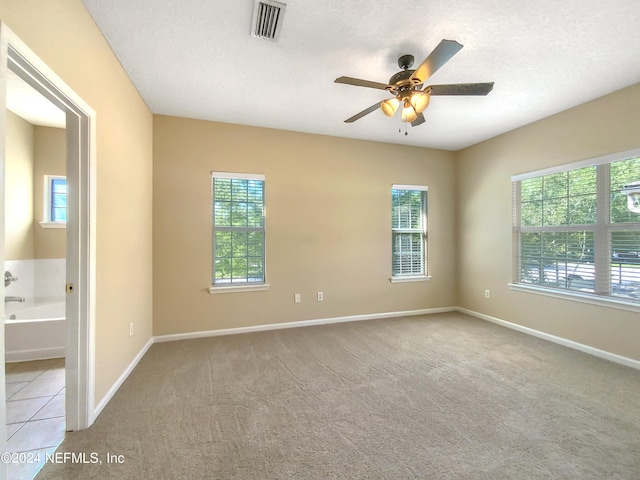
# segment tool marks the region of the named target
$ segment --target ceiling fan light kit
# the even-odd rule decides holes
[[[417,119],[417,113],[411,105],[409,99],[405,99],[401,117],[402,121],[407,123],[412,122]]]
[[[391,98],[393,99],[388,99],[381,102],[381,109],[385,115],[389,117],[393,117],[398,108],[400,104],[399,100],[396,98]]]
[[[415,70],[410,70],[415,58],[411,55],[403,55],[398,60],[398,65],[402,70],[392,76],[387,84],[343,76],[336,79],[334,83],[341,83],[351,85],[385,90],[392,94],[393,98],[382,101],[345,120],[345,123],[351,123],[380,108],[386,116],[393,117],[402,103],[401,121],[411,123],[414,127],[424,123],[424,117],[422,113],[428,106],[432,95],[487,95],[493,88],[493,82],[485,83],[434,85],[423,87],[426,80],[455,55],[463,46],[457,42],[443,39],[438,45]]]
[[[427,107],[430,101],[430,95],[423,91],[417,91],[412,94],[410,98],[410,103],[417,113],[422,113]]]

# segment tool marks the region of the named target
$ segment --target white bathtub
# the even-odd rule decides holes
[[[29,300],[25,302],[11,302],[5,303],[5,362],[12,362],[65,357],[66,333],[65,304],[63,300],[46,300],[48,301]]]

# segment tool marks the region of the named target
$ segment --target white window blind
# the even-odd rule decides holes
[[[265,230],[264,207],[264,175],[235,174],[223,172],[212,172],[213,209],[213,286],[223,286],[264,284],[265,280]]]
[[[392,190],[392,276],[396,277],[409,276],[425,276],[427,271],[427,186],[393,185]]]
[[[514,283],[558,290],[565,290],[604,297],[615,297],[625,301],[640,302],[640,214],[629,211],[624,186],[640,179],[640,158],[629,158],[538,175],[530,174],[513,182],[514,204]]]
[[[67,217],[67,184],[65,176],[51,175],[45,175],[44,196],[44,222],[66,223]]]

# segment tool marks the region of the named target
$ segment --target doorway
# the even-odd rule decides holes
[[[7,452],[27,455],[35,451],[52,453],[65,435],[65,403],[66,303],[65,295],[66,271],[66,114],[9,69],[7,73],[7,90],[5,120],[5,173],[4,177],[5,207],[4,215],[5,245],[4,265],[5,351]],[[36,470],[38,465],[11,465],[7,466],[12,477],[26,477],[29,469]]]
[[[0,104],[0,171],[5,171],[6,92],[7,78],[10,71],[29,85],[64,113],[66,124],[66,182],[68,190],[66,197],[66,234],[65,291],[64,301],[66,317],[65,338],[66,342],[65,363],[65,415],[67,431],[86,429],[94,422],[94,358],[95,306],[95,208],[96,201],[95,186],[95,112],[4,24],[0,23],[0,97],[5,104]],[[5,260],[4,230],[5,226],[2,220],[0,236],[0,262]],[[0,182],[0,212],[4,212],[4,182]],[[3,402],[0,412],[1,425],[6,425],[6,407]],[[0,351],[4,357],[4,327],[0,332]],[[0,390],[5,386],[4,370],[0,369]],[[1,446],[6,447],[6,435],[2,435]],[[0,281],[0,289],[5,297],[4,284]]]

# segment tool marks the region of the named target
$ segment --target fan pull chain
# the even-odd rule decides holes
[[[404,124],[405,131],[404,135],[408,135],[407,128],[407,122],[402,122],[402,118],[400,115],[399,120],[399,126],[398,133],[402,134],[402,125]]]
[[[402,122],[402,120],[400,116],[399,119],[400,123],[399,126],[398,133],[402,134],[402,126],[404,123],[405,131],[404,135],[408,135],[407,128],[407,122]]]

